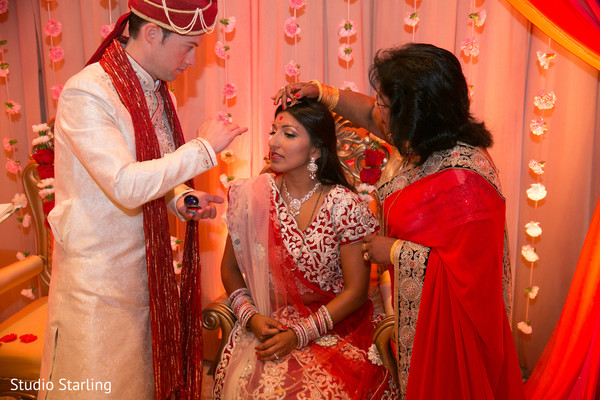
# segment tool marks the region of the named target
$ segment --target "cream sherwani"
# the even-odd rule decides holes
[[[176,186],[216,165],[215,154],[206,141],[195,139],[174,150],[171,132],[161,108],[157,112],[158,94],[151,76],[130,58],[145,94],[161,146],[162,158],[136,163],[134,131],[130,115],[119,99],[110,79],[98,63],[90,65],[69,80],[65,86],[59,102],[55,128],[56,205],[48,218],[55,240],[52,279],[50,288],[49,311],[41,379],[52,383],[52,389],[40,393],[40,398],[55,399],[153,399],[153,380],[147,279],[142,204],[169,194]],[[176,198],[172,194],[169,209],[173,212]]]

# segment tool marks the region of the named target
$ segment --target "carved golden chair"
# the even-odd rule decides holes
[[[18,399],[35,399],[37,395],[37,390],[18,390],[31,388],[33,383],[38,381],[39,377],[47,313],[48,292],[51,270],[50,256],[51,252],[49,234],[44,222],[45,218],[37,185],[39,181],[36,170],[37,164],[32,161],[23,169],[22,178],[25,191],[32,213],[33,225],[35,229],[37,253],[0,269],[0,294],[37,276],[39,277],[40,298],[16,313],[0,324],[0,338],[8,334],[15,333],[19,336],[26,334],[33,334],[37,336],[37,340],[29,343],[21,343],[18,339],[12,342],[4,343],[0,346],[0,398],[7,397]]]
[[[337,151],[343,167],[351,183],[355,186],[361,181],[359,177],[364,157],[364,151],[371,145],[371,139],[368,132],[354,125],[340,116],[335,116],[337,140],[338,139]],[[235,324],[236,318],[230,307],[226,294],[224,294],[203,309],[203,325],[205,329],[212,330],[220,329],[221,342],[215,359],[208,374],[214,374],[229,336]],[[373,341],[377,348],[383,363],[387,367],[396,383],[398,382],[397,362],[392,347],[392,343],[395,339],[394,315],[387,315],[377,326],[374,332]],[[383,313],[383,308],[380,287],[377,283],[370,290],[370,296],[377,311]],[[386,161],[391,156],[386,146],[379,147],[386,155]]]

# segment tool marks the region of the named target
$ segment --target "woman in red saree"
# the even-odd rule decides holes
[[[381,363],[372,341],[375,319],[372,302],[367,297],[369,269],[362,260],[361,240],[378,229],[378,223],[366,204],[361,202],[344,177],[336,152],[335,125],[331,113],[318,102],[307,100],[285,110],[277,109],[270,140],[270,167],[277,175],[266,174],[236,183],[229,189],[227,219],[229,235],[221,268],[223,282],[237,319],[216,371],[212,399],[379,399],[396,397],[390,373]]]
[[[338,100],[330,100],[337,95],[328,87],[319,83],[300,83],[287,85],[275,96],[276,100],[291,104],[303,97],[317,97],[328,104],[335,104],[333,110],[393,144],[403,158],[400,166],[390,179],[379,184],[378,193],[383,200],[382,235],[364,238],[364,258],[373,262],[394,265],[394,297],[397,328],[398,372],[402,399],[524,399],[523,387],[508,317],[510,313],[510,277],[505,230],[505,201],[501,194],[497,172],[486,149],[492,144],[491,134],[482,123],[476,122],[470,114],[467,85],[459,62],[452,53],[428,44],[410,44],[402,47],[378,52],[370,71],[370,80],[377,93],[377,99],[347,91],[340,92]]]

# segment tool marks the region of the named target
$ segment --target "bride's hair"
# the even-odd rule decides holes
[[[322,182],[328,184],[339,184],[355,192],[354,187],[349,183],[343,171],[337,152],[337,139],[334,119],[331,113],[325,106],[313,99],[301,99],[298,103],[283,110],[280,105],[275,112],[275,117],[282,112],[287,112],[292,116],[305,128],[309,135],[311,144],[321,149],[321,157],[315,161],[318,167],[317,178]]]

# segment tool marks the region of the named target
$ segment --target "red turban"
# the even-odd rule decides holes
[[[137,15],[141,18],[170,31],[183,35],[196,35],[212,32],[217,19],[217,0],[129,0],[129,6],[132,11],[121,16],[115,25],[116,26],[103,42],[92,57],[87,61],[86,66],[100,60],[106,48],[112,44],[113,40],[118,38],[123,32],[127,23],[128,17],[131,12]]]

